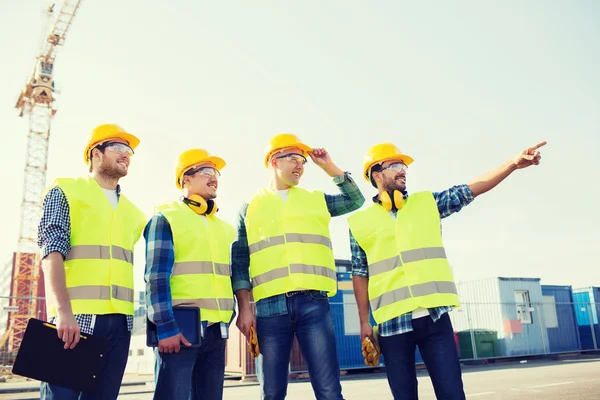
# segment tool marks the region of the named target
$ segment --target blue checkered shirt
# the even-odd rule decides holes
[[[459,185],[441,192],[433,192],[433,196],[436,201],[441,220],[459,211],[472,202],[474,198],[471,191],[467,185]],[[384,322],[379,325],[379,334],[382,336],[390,336],[404,333],[412,331],[412,313],[409,312],[398,317]],[[352,272],[353,276],[368,277],[368,265],[366,253],[364,252],[350,231],[350,239]],[[431,318],[436,321],[445,313],[449,312],[454,308],[451,306],[445,306],[441,307],[428,309]],[[377,202],[377,195],[372,199]]]
[[[146,262],[145,273],[147,308],[148,319],[157,326],[157,335],[160,340],[176,335],[180,332],[173,314],[170,281],[174,266],[175,254],[173,236],[169,222],[161,213],[157,213],[149,221],[144,231],[144,237],[146,241]],[[220,325],[222,338],[228,338],[229,324],[221,322]],[[205,321],[201,321],[201,336],[203,336],[209,324]]]
[[[59,252],[65,260],[71,248],[70,241],[70,208],[66,197],[62,189],[57,186],[55,186],[47,192],[43,202],[43,213],[38,228],[38,245],[41,249],[41,255],[42,259],[52,252]],[[75,314],[74,316],[79,325],[82,334],[86,334],[93,335],[95,320],[95,316],[90,314]],[[133,328],[133,316],[127,314],[127,325],[130,332]],[[119,198],[120,192],[120,186],[117,185],[117,195]],[[55,318],[51,317],[49,323],[55,323]]]
[[[241,208],[238,219],[237,238],[233,243],[231,248],[232,256],[232,272],[233,290],[247,289],[251,291],[252,285],[250,281],[249,266],[250,261],[246,228],[244,221],[247,213],[248,203],[244,203]],[[325,194],[325,200],[328,210],[332,217],[339,216],[349,213],[358,209],[364,204],[365,199],[359,188],[351,177],[349,173],[345,172],[343,176],[338,176],[333,178],[333,182],[337,185],[341,193],[333,195]],[[256,317],[266,317],[284,315],[288,314],[287,303],[285,294],[281,294],[259,300],[256,304]]]

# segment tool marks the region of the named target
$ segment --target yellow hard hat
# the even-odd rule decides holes
[[[308,157],[308,153],[312,151],[312,148],[301,142],[297,136],[293,134],[289,133],[283,133],[275,136],[270,140],[267,146],[266,151],[265,157],[264,161],[265,167],[268,167],[270,157],[276,152],[283,149],[295,147],[301,149],[303,152],[305,157]]]
[[[175,171],[176,185],[178,189],[182,189],[182,177],[184,173],[192,167],[201,163],[208,162],[212,162],[217,170],[220,171],[225,167],[226,163],[223,159],[215,156],[211,156],[206,150],[197,148],[199,149],[191,149],[184,152],[180,155],[177,161]]]
[[[369,172],[372,166],[388,160],[399,159],[407,166],[413,162],[413,158],[403,153],[392,143],[381,143],[370,148],[364,157],[364,167],[363,176],[366,181],[370,181]]]
[[[87,145],[84,151],[84,160],[86,164],[89,164],[90,154],[91,150],[96,146],[111,139],[121,139],[126,141],[133,151],[139,145],[140,141],[137,137],[127,132],[119,126],[114,124],[104,124],[96,127],[89,135]]]

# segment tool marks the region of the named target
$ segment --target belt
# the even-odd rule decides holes
[[[292,297],[299,294],[303,294],[315,292],[319,293],[319,291],[317,290],[299,290],[295,291],[285,292],[286,297]]]
[[[286,297],[292,297],[296,295],[306,293],[311,292],[311,290],[297,290],[299,291],[295,291],[287,292],[285,293]]]

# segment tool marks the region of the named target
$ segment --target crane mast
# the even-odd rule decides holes
[[[45,188],[51,121],[56,113],[55,90],[53,75],[56,56],[59,49],[65,42],[66,36],[82,0],[65,0],[56,15],[54,3],[45,11],[48,20],[55,16],[51,29],[43,31],[43,39],[37,54],[33,72],[20,95],[15,107],[19,110],[19,116],[29,116],[29,124],[19,233],[18,247],[14,262],[11,306],[12,310],[9,315],[8,334],[4,336],[8,341],[8,350],[13,351],[19,348],[29,318],[36,317],[40,258],[39,250],[37,246],[37,230],[41,215],[42,205],[42,194]]]

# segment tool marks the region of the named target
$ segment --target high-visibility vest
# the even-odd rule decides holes
[[[323,192],[291,187],[286,202],[276,193],[268,188],[261,189],[249,203],[245,219],[250,257],[250,275],[253,287],[252,292],[255,301],[294,290],[318,290],[328,292],[328,296],[334,296],[337,290],[336,279],[336,270],[329,228],[330,215],[325,200]]]
[[[175,255],[173,271],[170,280],[171,293],[173,306],[194,306],[199,308],[202,321],[230,323],[234,310],[234,301],[231,281],[230,258],[230,247],[235,237],[235,231],[233,227],[214,215],[207,215],[205,221],[187,205],[181,201],[177,201],[157,207],[156,211],[161,213],[169,222],[173,236]]]
[[[58,178],[52,186],[56,185],[62,189],[69,204],[71,229],[70,236],[70,250],[64,262],[66,279],[66,285],[72,308],[73,314],[109,314],[113,313],[134,315],[133,250],[143,231],[146,221],[144,213],[129,201],[124,195],[120,194],[118,204],[114,209],[103,190],[94,179],[90,178]],[[50,317],[58,315],[54,304],[48,304],[48,313]]]
[[[436,202],[431,192],[418,192],[411,195],[402,208],[398,211],[395,220],[380,204],[375,203],[369,207],[350,216],[348,221],[352,234],[367,256],[369,276],[368,290],[370,303],[374,319],[378,324],[420,308],[433,308],[443,306],[459,306],[459,300],[451,269],[443,246],[440,229],[440,217]]]

